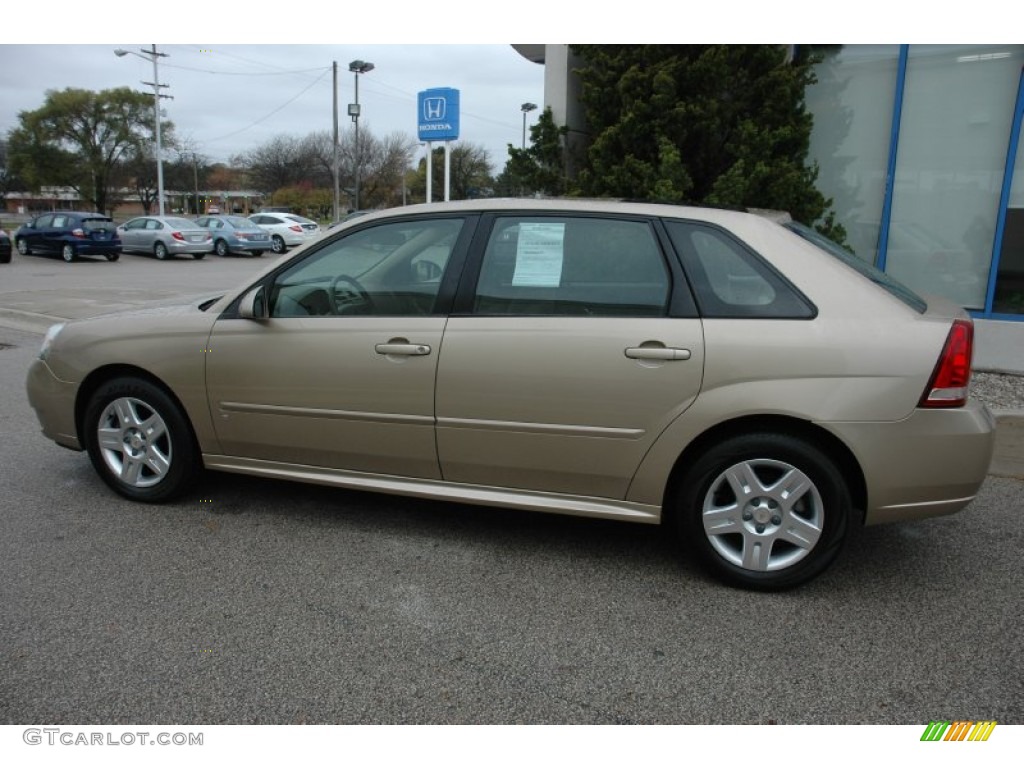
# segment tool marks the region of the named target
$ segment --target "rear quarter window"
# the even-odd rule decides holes
[[[668,221],[665,225],[674,246],[681,258],[688,277],[694,290],[701,316],[711,318],[809,319],[818,314],[813,304],[780,273],[744,243],[729,233],[715,226],[690,222]]]

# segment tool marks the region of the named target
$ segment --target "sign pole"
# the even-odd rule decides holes
[[[432,203],[432,142],[427,141],[426,174],[426,203]]]
[[[451,157],[450,152],[450,141],[445,141],[444,145],[445,147],[444,187],[444,201],[447,202],[450,200],[450,161]]]

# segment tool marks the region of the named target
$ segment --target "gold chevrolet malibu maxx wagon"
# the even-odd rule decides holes
[[[87,453],[102,479],[119,494],[138,501],[160,502],[183,492],[202,468],[462,502],[667,525],[720,577],[759,590],[789,587],[810,579],[831,564],[852,527],[954,513],[973,500],[989,465],[995,425],[986,407],[968,400],[973,326],[965,311],[938,299],[922,298],[804,227],[747,213],[634,203],[490,200],[399,208],[355,218],[268,267],[260,276],[216,299],[51,327],[28,378],[29,397],[48,438]]]

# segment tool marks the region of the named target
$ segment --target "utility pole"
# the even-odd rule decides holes
[[[339,153],[338,80],[338,63],[334,60],[333,65],[333,139],[332,160],[333,182],[333,223],[341,220],[340,210]]]

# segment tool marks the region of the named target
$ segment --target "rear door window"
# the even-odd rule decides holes
[[[473,308],[474,313],[484,315],[533,315],[659,317],[667,314],[672,281],[653,229],[648,222],[590,217],[556,216],[509,216],[496,219],[483,257]]]

